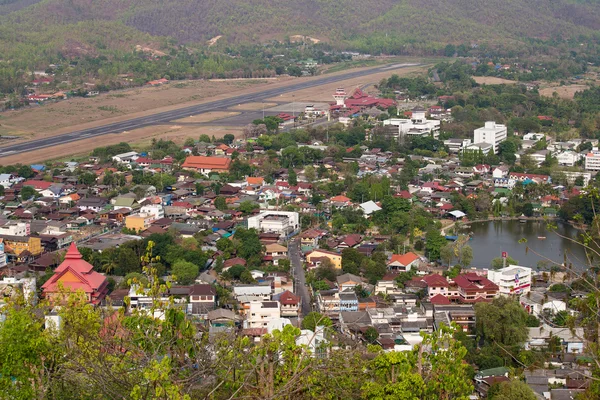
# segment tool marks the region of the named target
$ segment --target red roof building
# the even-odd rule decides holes
[[[300,298],[288,290],[280,294],[279,300],[281,307],[281,316],[298,316],[299,305],[300,303]]]
[[[38,180],[28,180],[22,183],[23,186],[30,186],[37,190],[43,190],[47,189],[54,184],[53,182],[49,182]]]
[[[66,254],[65,259],[56,269],[53,276],[42,286],[43,295],[52,301],[56,301],[61,295],[61,290],[74,291],[82,291],[86,296],[88,302],[95,305],[99,305],[106,296],[108,291],[108,283],[107,279],[103,274],[93,271],[93,266],[84,260],[73,241]]]
[[[470,303],[482,301],[490,301],[499,294],[499,287],[486,277],[471,272],[459,275],[454,279],[454,283],[457,287],[458,297],[458,301],[462,303]]]

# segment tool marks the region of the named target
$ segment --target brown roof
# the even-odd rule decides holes
[[[209,295],[216,295],[216,291],[214,287],[208,284],[196,284],[191,287],[189,294],[194,296]]]

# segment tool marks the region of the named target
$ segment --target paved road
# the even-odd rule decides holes
[[[301,296],[301,308],[303,317],[312,311],[311,299],[306,283],[301,254],[299,239],[295,238],[289,242],[289,251],[294,277],[295,286],[296,286],[295,294]]]
[[[265,90],[257,93],[243,95],[168,111],[115,123],[109,124],[99,127],[86,129],[65,134],[7,146],[0,147],[0,157],[18,154],[49,147],[104,135],[118,133],[174,120],[205,112],[226,109],[241,104],[260,101],[282,94],[356,78],[393,70],[394,69],[418,66],[423,64],[393,64],[371,69],[350,72],[343,74],[330,76],[326,75],[317,79],[308,79],[292,85]],[[125,135],[123,141],[127,140]]]

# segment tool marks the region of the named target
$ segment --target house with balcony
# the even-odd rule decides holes
[[[298,317],[300,306],[300,297],[294,294],[288,290],[287,290],[277,296],[274,300],[278,300],[281,306],[281,317]]]

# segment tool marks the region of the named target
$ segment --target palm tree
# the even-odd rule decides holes
[[[117,266],[116,253],[115,251],[110,251],[110,250],[102,253],[100,258],[100,262],[101,268],[106,274],[110,274],[115,268]]]

